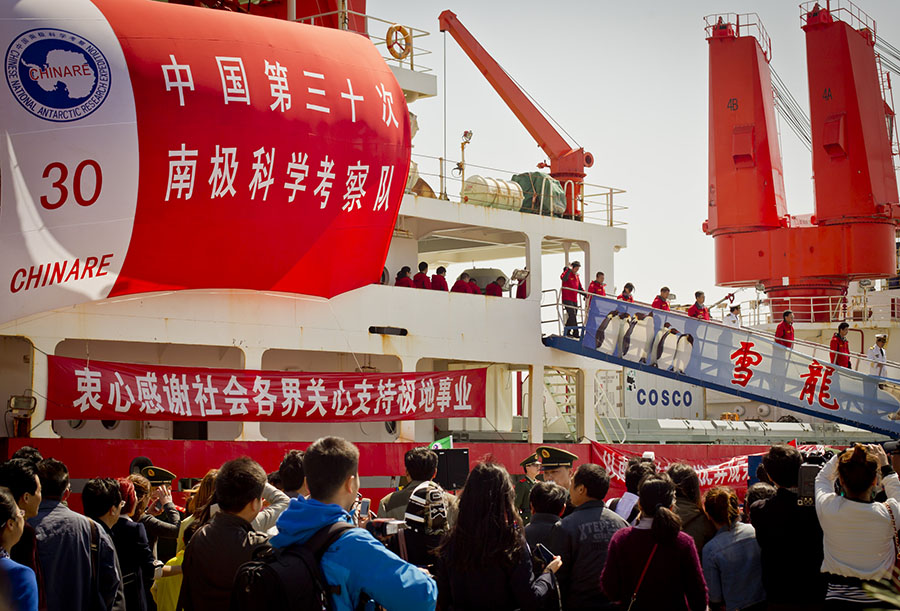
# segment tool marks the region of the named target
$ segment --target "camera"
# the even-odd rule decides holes
[[[884,442],[882,445],[884,449],[887,454],[900,454],[900,441],[895,440],[893,441]]]
[[[834,454],[830,451],[819,452],[801,453],[803,457],[803,461],[800,467],[798,475],[798,498],[797,503],[801,506],[810,506],[814,505],[815,492],[815,479],[821,469]]]
[[[381,540],[395,535],[400,531],[408,528],[407,524],[404,520],[400,520],[387,518],[378,518],[367,521],[366,529],[375,537]]]

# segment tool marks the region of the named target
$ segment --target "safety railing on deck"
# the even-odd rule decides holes
[[[718,13],[704,16],[706,34],[708,38],[714,37],[715,31],[719,28],[725,28],[739,37],[744,36],[752,36],[756,38],[767,60],[771,62],[771,40],[760,20],[759,15],[755,13]]]
[[[781,323],[783,312],[787,310],[794,312],[795,322],[838,323],[842,322],[887,323],[900,321],[900,299],[881,291],[867,291],[862,294],[825,297],[802,297],[762,298],[740,302],[742,323],[752,326]],[[725,304],[723,308],[713,309],[713,317],[723,320],[729,304]]]
[[[578,303],[574,308],[576,316],[576,324],[567,326],[568,308],[574,307],[562,302],[560,291],[556,289],[542,290],[541,316],[542,333],[548,336],[547,330],[555,326],[556,335],[565,335],[581,340],[584,334],[586,317],[589,310],[589,299],[595,296],[586,292],[567,289],[578,294]],[[864,374],[900,380],[900,362],[888,361],[881,363],[868,358],[863,353],[850,352],[850,368]],[[838,353],[831,350],[829,346],[802,339],[795,339],[792,343],[792,350],[802,353],[821,362],[833,362]],[[778,338],[772,333],[756,328],[752,325],[741,325],[744,330],[756,336],[775,342]],[[685,312],[674,310],[669,314],[689,318]],[[724,325],[723,321],[714,319],[710,323]],[[543,312],[554,312],[555,319],[550,315]],[[832,335],[828,335],[825,340],[830,341]]]
[[[433,52],[416,44],[419,39],[431,35],[427,31],[404,24],[400,24],[370,15],[350,10],[336,10],[296,19],[297,22],[313,25],[330,25],[335,19],[340,29],[350,29],[350,20],[355,17],[364,20],[365,26],[365,33],[379,50],[386,62],[418,72],[432,72],[432,68],[421,65],[421,59]],[[406,57],[398,58],[392,55],[389,48],[388,33],[391,27],[402,25],[410,34],[411,40],[410,51]]]
[[[616,218],[616,213],[624,211],[627,207],[616,203],[616,197],[626,192],[622,189],[583,182],[578,200],[580,205],[572,212],[562,211],[554,211],[552,200],[549,206],[545,203],[553,199],[550,180],[543,180],[540,189],[541,204],[534,208],[522,205],[522,201],[512,202],[501,196],[494,202],[483,203],[463,195],[464,182],[461,177],[463,167],[468,178],[476,174],[495,179],[499,176],[503,176],[502,180],[509,182],[517,172],[465,162],[464,167],[460,162],[422,154],[413,154],[413,159],[417,164],[418,177],[435,179],[436,184],[429,184],[433,192],[435,185],[439,190],[434,192],[434,196],[458,203],[471,203],[488,207],[513,210],[543,216],[581,220],[610,227],[625,226],[625,222]],[[569,179],[561,184],[564,194],[573,192],[578,187]],[[415,184],[410,184],[406,193],[424,194],[415,188]],[[448,166],[453,168],[448,175],[445,170]]]
[[[849,0],[810,0],[799,5],[800,10],[801,24],[806,26],[810,15],[816,7],[827,10],[836,21],[843,21],[855,29],[862,32],[867,31],[871,33],[872,40],[875,41],[877,25],[875,20],[856,5]]]

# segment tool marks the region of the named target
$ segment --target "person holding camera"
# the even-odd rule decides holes
[[[900,516],[900,483],[881,445],[857,445],[834,457],[820,470],[815,483],[815,508],[824,533],[824,559],[821,570],[827,575],[828,587],[824,609],[852,609],[893,608],[882,607],[863,590],[865,581],[877,581],[890,576],[897,556],[897,527]],[[888,498],[885,502],[873,502],[876,485],[882,482]],[[835,480],[840,482],[843,495],[835,493]]]
[[[772,446],[761,462],[776,489],[775,496],[755,502],[750,509],[750,517],[761,552],[762,579],[769,609],[809,611],[822,609],[825,593],[825,582],[820,572],[823,558],[823,535],[814,506],[800,505],[797,490],[803,456],[795,447],[783,444]]]
[[[522,521],[514,505],[514,491],[511,479],[505,468],[498,463],[484,462],[478,464],[470,473],[460,496],[457,522],[439,549],[435,575],[438,587],[438,606],[443,611],[499,611],[509,609],[532,611],[543,609],[556,590],[555,574],[563,563],[559,556],[554,557],[538,577],[534,577],[532,558],[523,533]]]

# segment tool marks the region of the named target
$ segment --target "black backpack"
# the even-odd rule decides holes
[[[331,594],[340,594],[340,586],[328,586],[319,564],[323,554],[346,530],[355,528],[352,524],[340,521],[324,527],[315,533],[307,542],[283,548],[273,548],[267,545],[256,549],[251,560],[241,565],[235,577],[230,604],[231,611],[329,611],[333,609]]]

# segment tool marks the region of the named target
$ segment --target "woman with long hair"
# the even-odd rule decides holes
[[[514,490],[510,476],[502,465],[490,462],[481,462],[472,470],[460,495],[458,518],[446,540],[437,550],[436,577],[439,592],[438,605],[444,611],[502,611],[520,609],[524,611],[538,610],[556,591],[555,573],[563,563],[558,556],[550,562],[539,577],[535,578],[531,556],[524,535],[524,529],[514,502]]]
[[[20,509],[9,490],[4,487],[0,487],[0,579],[5,582],[6,590],[0,589],[6,595],[4,600],[0,601],[0,607],[4,607],[3,602],[9,602],[8,608],[14,611],[38,611],[38,594],[37,583],[34,571],[30,568],[16,562],[10,558],[10,551],[23,535],[25,510]]]
[[[397,273],[395,279],[395,286],[400,286],[404,287],[413,288],[414,286],[412,279],[410,277],[411,268],[408,266],[403,266]]]
[[[881,445],[857,445],[831,458],[818,474],[815,483],[815,507],[824,535],[824,558],[821,569],[829,582],[824,609],[856,609],[887,608],[868,596],[863,587],[865,582],[881,580],[890,576],[896,557],[897,528],[900,523],[900,483]],[[875,487],[880,481],[888,498],[885,502],[874,502]],[[835,479],[840,481],[842,496],[834,492]]]
[[[707,605],[707,591],[695,544],[692,538],[681,530],[681,522],[674,510],[676,486],[667,474],[648,475],[639,486],[640,517],[637,525],[623,529],[614,534],[610,542],[608,555],[601,577],[601,585],[608,598],[634,611],[646,610],[689,611],[703,611]]]
[[[717,533],[704,547],[702,555],[702,566],[709,592],[710,608],[714,611],[729,609],[739,609],[743,611],[760,611],[766,608],[766,595],[761,576],[761,553],[753,527],[740,521],[739,500],[734,490],[726,487],[714,487],[706,492],[703,503],[706,513],[717,529]]]
[[[181,551],[186,547],[185,534],[186,530],[199,518],[202,511],[207,505],[212,497],[215,489],[215,479],[218,469],[213,468],[206,473],[187,503],[187,509],[191,515],[181,521],[177,543],[177,551]]]

